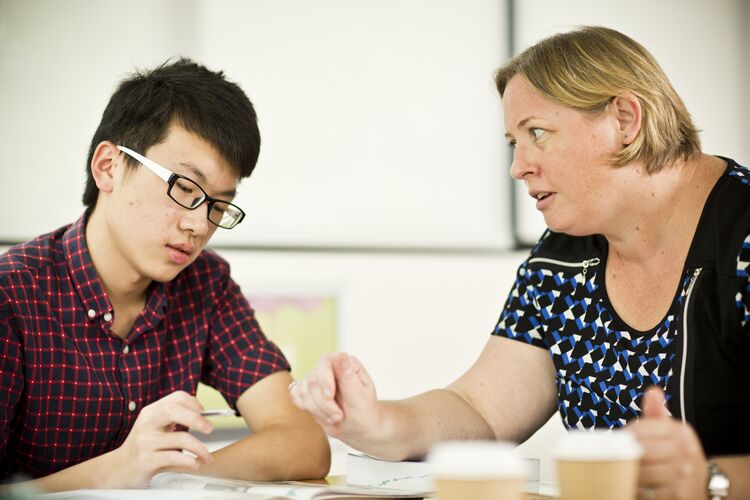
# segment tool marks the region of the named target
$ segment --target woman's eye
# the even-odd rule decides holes
[[[532,128],[531,127],[530,132],[534,138],[534,139],[538,139],[544,134],[544,130],[539,128]]]
[[[515,140],[512,140],[508,141],[508,147],[512,149],[515,149],[516,145],[516,141]]]

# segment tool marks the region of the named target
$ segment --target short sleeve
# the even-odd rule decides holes
[[[540,348],[548,348],[543,338],[543,326],[536,296],[536,290],[530,280],[531,274],[528,269],[528,260],[518,268],[515,282],[506,301],[497,324],[492,335],[506,337],[510,339],[522,341]]]
[[[290,370],[290,366],[280,349],[264,335],[257,321],[253,310],[237,284],[227,275],[223,293],[219,296],[215,314],[211,320],[211,331],[209,335],[208,355],[204,363],[202,381],[219,391],[231,406],[235,407],[237,400],[241,394],[256,382],[273,373],[283,370]]]
[[[1,396],[0,401],[0,464],[4,463],[10,434],[10,424],[15,414],[15,410],[24,388],[22,353],[22,345],[12,327],[8,301],[0,294],[0,392]]]
[[[736,304],[740,318],[742,329],[747,335],[750,335],[750,234],[745,239],[740,249],[737,260],[737,267],[738,289],[736,295]]]

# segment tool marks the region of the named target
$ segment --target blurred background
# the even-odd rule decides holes
[[[303,376],[323,351],[348,350],[364,361],[384,398],[397,398],[450,383],[473,363],[494,325],[525,251],[545,228],[524,190],[513,186],[508,175],[510,155],[503,136],[502,109],[492,81],[492,72],[512,55],[545,36],[582,24],[600,24],[620,30],[644,44],[663,66],[702,131],[704,150],[750,164],[750,0],[632,0],[628,3],[595,0],[133,0],[0,0],[0,249],[71,222],[80,216],[87,148],[103,110],[118,81],[136,69],[151,67],[177,55],[191,57],[240,84],[256,106],[263,143],[256,173],[242,183],[236,201],[249,215],[234,231],[217,232],[212,244],[232,264],[234,276],[256,307],[263,328],[288,353],[297,377]],[[549,474],[544,458],[550,441],[562,428],[557,416],[523,448],[529,455],[542,456],[542,478]]]

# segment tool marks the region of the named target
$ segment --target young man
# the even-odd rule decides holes
[[[32,486],[48,491],[88,488],[145,487],[156,472],[174,470],[246,479],[269,480],[323,477],[329,470],[330,454],[327,438],[310,416],[293,405],[286,389],[292,381],[288,363],[277,347],[265,338],[237,284],[230,277],[227,263],[205,247],[217,228],[231,229],[241,222],[245,212],[231,203],[240,179],[250,176],[258,158],[260,139],[253,106],[238,85],[191,61],[183,59],[125,79],[109,102],[90,146],[83,216],[73,224],[14,247],[0,257],[0,480],[20,476],[33,477]],[[213,454],[185,428],[207,433],[212,429],[194,396],[199,380],[218,389],[254,432],[248,437]]]

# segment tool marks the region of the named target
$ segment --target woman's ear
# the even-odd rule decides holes
[[[115,162],[120,152],[117,148],[114,143],[107,141],[103,141],[98,144],[93,154],[90,166],[93,178],[100,192],[112,192],[114,185],[114,174]]]
[[[623,145],[628,145],[633,142],[641,127],[642,111],[641,102],[635,95],[630,92],[625,92],[614,97],[610,104],[610,108],[617,122],[621,140]]]

